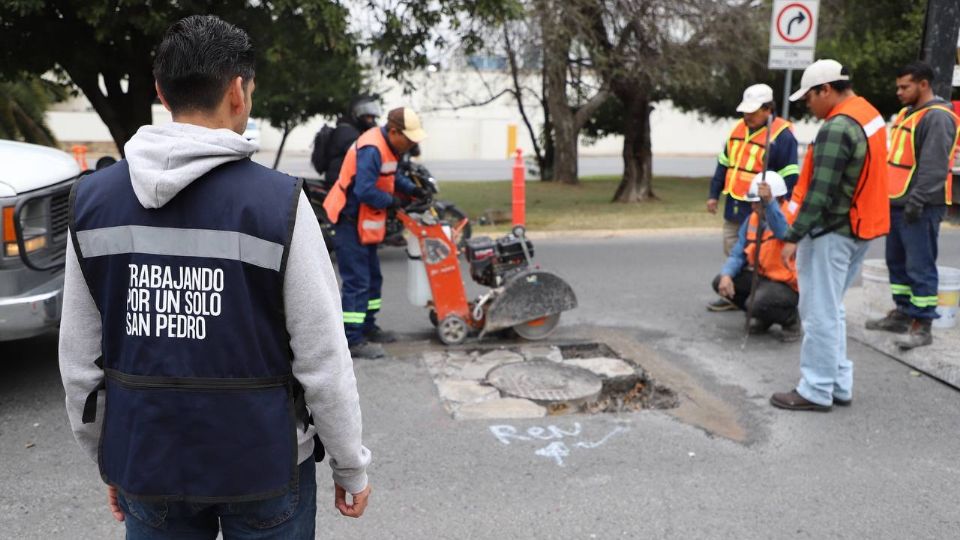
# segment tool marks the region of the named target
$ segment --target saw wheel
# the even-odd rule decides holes
[[[545,339],[555,330],[559,323],[561,313],[554,314],[524,322],[513,326],[512,329],[522,338],[533,341]]]
[[[446,316],[437,327],[438,336],[443,343],[447,345],[456,345],[460,344],[465,340],[469,333],[469,328],[465,320],[460,316],[451,314]]]

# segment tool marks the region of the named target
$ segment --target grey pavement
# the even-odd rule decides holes
[[[856,364],[854,404],[825,414],[777,411],[767,404],[770,393],[790,388],[797,381],[799,344],[784,345],[769,336],[756,336],[741,351],[742,313],[708,313],[703,306],[714,297],[708,284],[722,263],[720,231],[713,233],[669,233],[610,239],[537,240],[537,262],[565,277],[579,294],[580,308],[565,314],[555,340],[601,340],[644,366],[655,378],[679,391],[681,406],[675,410],[588,416],[561,416],[535,420],[456,421],[442,407],[429,374],[420,359],[423,350],[438,350],[426,313],[405,303],[405,256],[398,248],[381,251],[386,279],[382,325],[404,333],[405,342],[389,347],[397,359],[355,362],[365,418],[365,439],[375,458],[370,473],[373,491],[367,514],[358,521],[339,517],[332,505],[333,488],[326,465],[320,467],[317,538],[411,539],[606,538],[748,539],[790,538],[849,539],[955,538],[960,527],[960,438],[960,396],[955,390],[855,341],[849,351]],[[78,449],[67,429],[55,357],[54,336],[0,345],[0,501],[0,536],[7,538],[123,538],[122,526],[111,521],[95,466]],[[941,240],[941,263],[960,266],[959,233],[950,229]],[[877,243],[869,256],[881,256],[883,243]]]
[[[424,163],[438,180],[507,180],[512,178],[513,160],[425,160]],[[716,156],[654,156],[653,171],[654,175],[690,177],[712,176],[716,165]],[[607,175],[620,175],[623,171],[623,163],[621,157],[582,157],[579,161],[579,171],[582,176]],[[303,177],[316,177],[317,174],[310,163],[308,153],[284,153],[278,168],[291,175]],[[254,160],[272,167],[275,153],[262,152],[254,156]]]

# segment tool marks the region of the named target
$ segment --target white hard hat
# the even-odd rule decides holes
[[[811,88],[817,86],[831,82],[840,81],[845,81],[850,79],[848,74],[843,73],[845,68],[836,60],[828,59],[823,59],[815,62],[806,68],[803,73],[801,80],[801,88],[790,96],[790,101],[797,101],[803,98]]]
[[[771,87],[765,84],[756,84],[749,87],[744,91],[741,103],[737,106],[736,111],[743,113],[752,113],[760,109],[763,105],[774,101],[773,90]]]
[[[765,178],[762,172],[757,174],[753,179],[745,199],[751,202],[758,202],[761,200],[758,193],[758,187],[762,180],[769,184],[774,198],[780,197],[787,194],[787,187],[785,181],[778,173],[771,171],[766,171]]]

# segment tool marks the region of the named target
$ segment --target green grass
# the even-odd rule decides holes
[[[705,209],[709,178],[695,178],[654,177],[654,190],[657,200],[631,204],[610,203],[619,183],[619,177],[602,176],[581,179],[581,185],[571,186],[549,182],[531,182],[526,185],[527,227],[531,230],[637,229],[695,227],[719,227],[722,222],[721,216],[708,214]],[[497,210],[508,223],[498,223],[496,229],[508,228],[511,214],[511,183],[502,181],[475,182],[461,181],[443,181],[440,186],[440,198],[452,201],[465,211],[475,226],[480,216]]]

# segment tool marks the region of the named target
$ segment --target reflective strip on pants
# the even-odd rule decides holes
[[[894,284],[891,283],[890,287],[892,295],[912,296],[912,291],[910,285]]]
[[[921,308],[930,307],[936,307],[938,303],[938,296],[929,296],[923,297],[911,296],[910,301],[913,305]]]
[[[349,324],[363,324],[366,316],[366,312],[344,312],[343,315],[344,319],[344,323]]]
[[[381,309],[382,303],[382,299],[372,299],[374,300],[369,300],[368,305],[368,311],[373,311]]]

